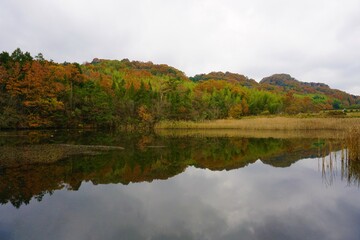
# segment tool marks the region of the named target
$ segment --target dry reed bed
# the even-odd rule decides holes
[[[156,129],[232,129],[255,130],[347,130],[351,127],[360,127],[360,118],[296,118],[284,117],[262,118],[247,118],[236,120],[230,119],[207,121],[198,122],[184,121],[162,121],[155,126]]]
[[[349,160],[353,160],[360,161],[360,127],[358,126],[357,126],[349,129],[345,137],[345,143],[347,150],[347,157]]]
[[[283,139],[300,138],[311,139],[315,138],[330,139],[338,139],[343,140],[345,136],[344,135],[344,131],[334,130],[331,131],[327,130],[269,130],[254,130],[232,129],[155,129],[155,133],[158,135],[168,137],[231,137],[254,138],[279,138]]]
[[[154,127],[158,131],[162,131],[171,129],[187,131],[192,130],[202,130],[206,131],[213,130],[232,130],[233,134],[225,133],[225,135],[242,135],[245,132],[251,133],[251,131],[274,131],[271,133],[267,134],[267,136],[274,135],[274,132],[289,131],[293,131],[295,135],[302,136],[302,131],[306,132],[305,136],[309,137],[309,134],[317,138],[317,131],[327,131],[331,133],[334,138],[344,139],[344,146],[347,150],[347,159],[351,160],[360,161],[360,118],[308,118],[274,117],[257,117],[255,118],[246,118],[238,120],[234,120],[230,119],[198,122],[184,121],[164,121],[159,123]],[[202,134],[209,135],[209,133],[199,133]]]

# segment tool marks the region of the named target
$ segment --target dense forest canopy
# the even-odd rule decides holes
[[[0,57],[0,128],[73,128],[86,126],[91,127],[108,127],[113,128],[124,125],[134,125],[151,128],[159,120],[197,120],[232,118],[240,118],[247,115],[270,114],[292,114],[310,112],[316,112],[326,109],[359,108],[360,102],[360,97],[348,94],[339,90],[335,90],[324,84],[318,83],[303,83],[285,74],[278,74],[265,78],[259,83],[240,74],[216,72],[198,75],[188,78],[183,72],[165,64],[154,64],[150,62],[129,61],[128,59],[119,60],[109,60],[95,59],[90,63],[81,64],[65,62],[61,64],[44,59],[42,53],[34,57],[17,49],[13,53],[1,52]]]

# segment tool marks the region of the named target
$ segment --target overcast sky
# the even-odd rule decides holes
[[[57,62],[69,61],[82,63],[96,58],[119,59],[128,58],[132,60],[149,61],[171,65],[185,72],[188,76],[213,71],[229,71],[243,74],[258,81],[267,76],[277,73],[289,73],[298,80],[310,82],[322,82],[339,89],[355,94],[360,95],[360,0],[200,0],[30,0],[0,0],[0,51],[12,52],[18,47],[35,55],[41,51],[46,59],[52,59]]]

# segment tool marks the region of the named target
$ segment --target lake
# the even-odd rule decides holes
[[[65,239],[69,240],[90,239],[337,239],[358,240],[360,236],[360,165],[346,161],[341,138],[330,132],[239,132],[235,130],[221,131],[160,131],[155,134],[87,131],[36,131],[0,132],[0,240],[21,239]]]

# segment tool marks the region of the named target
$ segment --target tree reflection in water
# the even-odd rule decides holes
[[[0,159],[0,204],[10,203],[17,208],[24,204],[28,204],[33,197],[40,202],[45,195],[61,189],[78,190],[83,182],[90,181],[94,184],[106,184],[113,183],[128,184],[132,182],[150,182],[157,179],[167,179],[181,173],[189,166],[214,170],[228,170],[242,168],[259,160],[274,167],[288,167],[297,161],[304,158],[317,158],[321,159],[322,174],[325,184],[331,185],[336,177],[339,155],[344,156],[343,152],[338,152],[341,148],[340,141],[335,139],[304,138],[264,138],[212,136],[168,136],[132,134],[113,134],[83,133],[76,135],[67,135],[61,138],[38,139],[35,145],[30,145],[16,138],[15,144],[4,143],[0,146],[2,151],[14,151],[25,144],[28,148],[26,156],[30,159],[45,159],[43,151],[35,150],[44,144],[52,143],[52,148],[59,152],[61,147],[59,143],[96,144],[115,146],[123,146],[125,150],[115,150],[103,151],[89,155],[84,154],[67,156],[59,161],[38,162],[23,164],[19,160],[25,159],[8,160]],[[349,184],[359,184],[359,166],[342,159],[341,164],[341,179],[346,179]],[[34,134],[31,134],[31,144],[34,143]]]

